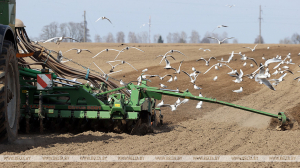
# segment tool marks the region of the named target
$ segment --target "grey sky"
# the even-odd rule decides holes
[[[299,0],[250,0],[246,1],[238,0],[176,0],[128,0],[124,1],[118,0],[108,0],[104,1],[96,0],[17,0],[17,5],[16,17],[20,19],[25,23],[27,32],[30,37],[38,37],[41,32],[42,27],[54,21],[61,23],[73,21],[74,22],[79,22],[83,21],[83,11],[86,10],[87,16],[88,28],[90,29],[91,39],[94,40],[94,36],[98,34],[102,37],[107,35],[110,31],[116,37],[116,32],[123,31],[125,34],[125,41],[127,41],[127,36],[129,31],[137,33],[145,31],[150,31],[148,25],[140,28],[143,24],[147,24],[149,20],[149,16],[151,16],[151,42],[153,42],[153,35],[160,33],[165,41],[169,32],[173,33],[185,31],[189,37],[193,29],[200,33],[201,39],[207,31],[211,31],[218,25],[227,25],[227,28],[217,29],[213,32],[221,34],[226,31],[229,37],[233,37],[237,38],[239,43],[253,43],[259,32],[259,5],[262,5],[262,36],[266,43],[277,43],[285,37],[289,37],[296,32],[300,34],[300,19]],[[113,24],[112,26],[108,21],[104,20],[95,21],[101,16],[105,16],[111,20]],[[236,7],[229,8],[224,5],[230,5],[234,4]],[[229,40],[230,44],[233,41]]]

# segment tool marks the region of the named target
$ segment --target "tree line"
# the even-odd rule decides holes
[[[286,37],[284,38],[279,41],[280,44],[300,44],[300,35],[297,33],[293,33],[291,37]]]
[[[50,24],[43,26],[41,34],[40,33],[39,38],[44,40],[60,36],[65,36],[70,37],[78,41],[83,42],[84,40],[84,22],[77,23],[73,22],[62,23],[60,24],[56,22],[51,22]],[[206,38],[211,36],[220,39],[228,37],[226,31],[221,34],[207,32],[202,39],[200,35],[196,30],[193,30],[189,37],[185,31],[180,32],[169,33],[166,37],[165,41],[160,34],[156,34],[152,36],[151,42],[156,43],[165,43],[163,42],[172,43],[217,43],[217,41],[212,39]],[[147,31],[137,33],[130,31],[126,37],[124,32],[120,31],[115,35],[110,32],[106,35],[101,36],[97,33],[94,37],[94,42],[117,43],[126,43],[124,42],[133,43],[149,43],[149,35]],[[86,28],[86,42],[92,42],[90,34],[90,30]],[[233,39],[233,43],[238,43],[237,38]],[[223,42],[227,44],[227,41]]]
[[[43,32],[39,35],[39,39],[47,40],[48,39],[61,36],[70,37],[80,42],[83,42],[84,40],[84,22],[77,23],[73,22],[62,23],[60,24],[56,22],[52,22],[48,25],[43,26],[42,31]],[[91,42],[89,31],[88,27],[87,29],[86,27],[86,40],[87,42]]]
[[[56,22],[51,22],[50,24],[46,25],[42,28],[42,32],[39,36],[39,38],[44,40],[60,36],[65,36],[70,37],[78,41],[83,42],[84,40],[84,22],[77,23],[73,22],[62,23],[60,24]],[[221,40],[229,36],[225,31],[221,34],[209,32],[205,33],[202,39],[200,35],[196,30],[192,30],[191,34],[189,36],[185,31],[180,32],[168,33],[165,41],[160,34],[155,34],[151,40],[151,42],[156,43],[165,43],[163,42],[170,43],[217,43],[217,40],[206,38],[209,37],[213,37],[217,38]],[[97,33],[94,37],[94,42],[117,43],[126,43],[124,42],[133,43],[149,43],[149,35],[147,31],[137,33],[130,31],[127,36],[127,39],[125,36],[125,32],[119,31],[115,35],[110,32],[107,35],[101,36]],[[300,36],[298,33],[294,33],[291,37],[287,37],[279,41],[279,43],[284,44],[300,44]],[[90,31],[86,26],[86,42],[92,42],[90,33]],[[254,43],[259,43],[259,35],[254,39]],[[232,43],[238,43],[238,38],[232,39]],[[265,43],[263,37],[261,37],[261,43]],[[227,39],[224,43],[228,43]]]

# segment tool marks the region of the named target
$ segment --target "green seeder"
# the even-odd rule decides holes
[[[54,73],[50,73],[46,70],[38,71],[19,67],[21,88],[20,92],[21,102],[21,116],[28,119],[31,118],[40,118],[41,121],[51,118],[70,119],[81,119],[96,120],[99,122],[108,123],[112,121],[119,126],[123,124],[130,132],[139,121],[150,126],[154,123],[163,122],[163,116],[160,108],[156,108],[156,100],[161,100],[163,94],[165,95],[206,102],[216,103],[244,110],[260,114],[279,119],[283,125],[288,119],[283,112],[279,112],[278,115],[265,112],[209,98],[196,96],[193,95],[187,90],[183,92],[147,86],[147,80],[143,80],[140,86],[130,83],[125,86],[110,90],[109,91],[103,82],[99,88],[92,87],[88,84],[84,84],[66,79],[57,77]],[[52,77],[52,83],[53,87],[42,90],[38,90],[36,86],[28,83],[37,82],[37,74],[50,74]],[[131,92],[130,97],[118,91],[125,89]],[[57,81],[57,79],[75,83],[73,84],[69,84]],[[56,86],[57,83],[63,86]],[[155,113],[159,113],[157,118]]]

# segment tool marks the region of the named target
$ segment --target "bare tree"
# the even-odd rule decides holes
[[[59,35],[58,24],[57,22],[54,22],[50,23],[49,27],[50,31],[50,35],[53,37],[57,37]]]
[[[125,36],[124,32],[121,31],[117,33],[117,38],[116,41],[117,39],[117,43],[124,43],[125,41]]]
[[[200,43],[200,36],[198,32],[194,30],[191,32],[190,41],[190,43]]]
[[[187,41],[187,35],[183,30],[180,35],[179,43],[186,43]]]
[[[148,32],[144,31],[145,32],[142,32],[137,35],[138,41],[140,43],[147,43],[148,41]]]
[[[254,43],[256,44],[260,42],[259,41],[260,35],[258,35],[255,39]],[[261,44],[264,44],[264,40],[262,36],[261,37]]]
[[[166,38],[167,38],[167,43],[172,43],[173,42],[172,39],[172,33],[169,33]]]
[[[161,35],[159,34],[155,34],[153,37],[153,42],[156,42],[154,43],[158,42],[158,40]]]
[[[300,42],[300,35],[298,33],[294,33],[291,37],[291,41],[295,44],[299,44]]]
[[[179,33],[173,33],[172,36],[172,42],[175,43],[179,43],[180,39],[180,37]]]
[[[237,44],[238,43],[238,39],[234,38],[232,42],[232,43]]]
[[[50,24],[43,27],[42,30],[42,34],[39,36],[43,39],[47,39],[55,37],[57,37],[59,34],[58,26],[59,27],[57,22],[51,22]]]
[[[226,38],[230,38],[228,37],[228,33],[226,32],[222,32],[224,33],[220,36],[219,37],[220,39],[218,40],[222,40]],[[223,41],[223,43],[228,43],[228,40],[224,40],[226,41]]]
[[[59,26],[60,32],[60,36],[67,36],[68,32],[67,27],[67,23],[61,23]]]
[[[213,33],[209,36],[207,37],[214,37],[218,39],[222,40],[220,35],[217,33]],[[212,43],[218,43],[218,41],[214,39],[208,38],[211,44]]]
[[[137,38],[134,32],[129,32],[128,37],[129,44],[130,43],[137,43]]]
[[[40,37],[43,39],[47,39],[60,36],[67,36],[75,39],[79,41],[83,41],[84,35],[84,26],[83,22],[79,23],[72,22],[59,24],[57,22],[53,22],[48,25],[47,25],[42,28],[42,34],[40,34]],[[87,27],[86,32],[87,32],[86,37],[88,42],[92,41],[90,39],[89,29]],[[74,41],[70,40],[68,41],[72,42]],[[65,39],[64,41],[66,41]]]
[[[206,32],[206,33],[203,38],[202,37],[201,43],[210,43],[210,39],[206,38],[211,36],[210,32]]]
[[[285,37],[285,38],[280,40],[279,43],[282,44],[292,44],[293,43],[291,39],[289,37]]]
[[[102,42],[102,39],[99,34],[96,34],[94,40],[96,43],[101,42]]]
[[[51,38],[49,29],[49,25],[45,25],[44,27],[43,25],[42,32],[40,35],[40,38],[46,40]]]
[[[114,43],[115,41],[115,40],[113,35],[110,31],[107,36],[105,38],[105,42],[108,43]]]

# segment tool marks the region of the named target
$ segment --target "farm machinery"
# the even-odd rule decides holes
[[[15,0],[6,0],[0,2],[0,6],[4,9],[0,15],[0,83],[1,87],[0,92],[0,142],[14,141],[17,138],[18,130],[29,132],[37,128],[42,133],[45,129],[55,131],[60,130],[77,131],[86,128],[94,130],[103,129],[107,131],[126,132],[134,134],[140,130],[148,131],[159,122],[163,125],[163,116],[160,109],[157,105],[156,101],[161,99],[163,95],[171,96],[200,101],[220,104],[276,118],[284,125],[289,120],[282,111],[277,115],[225,102],[210,98],[195,96],[187,90],[183,91],[164,89],[147,86],[147,80],[141,77],[141,83],[136,85],[131,82],[124,86],[120,87],[107,76],[73,61],[72,62],[83,67],[86,70],[78,70],[60,63],[55,57],[55,55],[59,56],[59,52],[49,50],[37,43],[33,43],[28,37],[23,22],[15,18]],[[79,82],[67,78],[77,78],[86,81],[85,83]],[[40,66],[40,69],[33,69],[32,66]]]

